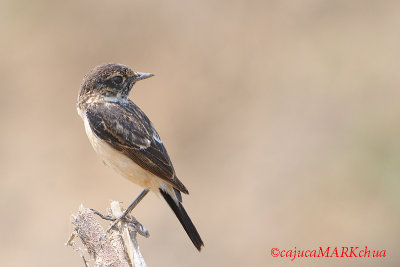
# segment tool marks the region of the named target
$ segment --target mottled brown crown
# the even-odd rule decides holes
[[[79,93],[80,98],[93,94],[99,94],[103,96],[107,96],[111,97],[116,96],[121,96],[123,97],[128,95],[134,83],[134,79],[133,78],[135,75],[134,71],[128,67],[124,65],[115,63],[109,63],[107,64],[99,65],[86,74],[81,85],[80,95]],[[113,78],[118,76],[122,77],[123,81],[119,84],[113,82]]]

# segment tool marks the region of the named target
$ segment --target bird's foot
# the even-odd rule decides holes
[[[117,217],[109,215],[104,215],[94,209],[90,209],[94,212],[93,213],[97,215],[101,218],[105,220],[113,221],[107,230],[107,232],[108,232],[120,222],[124,222],[127,226],[130,231],[135,231],[139,233],[141,235],[145,237],[149,237],[150,235],[147,229],[138,221],[133,217],[129,215],[129,211],[128,209],[124,211],[121,215]]]
[[[141,235],[148,237],[148,233],[147,231],[136,219],[129,215],[129,214],[146,195],[149,191],[148,187],[141,192],[141,193],[129,206],[120,216],[116,217],[109,215],[104,215],[97,211],[93,209],[91,209],[95,214],[99,216],[103,219],[113,221],[107,231],[108,232],[120,222],[123,221],[134,227]]]
[[[117,217],[112,217],[109,219],[113,221],[107,230],[107,232],[108,232],[120,222],[122,221],[128,223],[132,220],[132,217],[128,215],[130,211],[130,210],[126,209],[121,215]]]
[[[112,221],[111,225],[110,226],[107,230],[108,233],[116,224],[117,224],[121,221],[123,221],[127,223],[131,223],[133,218],[130,216],[128,216],[128,213],[131,211],[127,209],[121,215],[117,217],[110,215],[105,215],[101,213],[94,209],[90,209],[94,212],[93,213],[97,215],[101,218],[105,220]],[[136,222],[136,219],[135,220]]]
[[[90,209],[93,213],[97,215],[101,218],[105,220],[114,221],[118,218],[115,217],[110,215],[104,215],[96,210],[91,208]]]

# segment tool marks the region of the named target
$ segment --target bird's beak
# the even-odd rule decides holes
[[[154,74],[148,73],[141,73],[135,72],[134,79],[135,82],[141,80],[149,78],[153,76],[154,76]]]

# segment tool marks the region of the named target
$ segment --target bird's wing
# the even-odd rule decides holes
[[[92,130],[96,136],[106,142],[115,149],[123,153],[141,167],[168,182],[181,192],[188,193],[187,189],[179,180],[176,176],[173,166],[165,148],[161,141],[159,136],[152,124],[145,114],[131,101],[122,103],[106,102],[98,103],[94,103],[87,108],[86,113],[86,117]]]

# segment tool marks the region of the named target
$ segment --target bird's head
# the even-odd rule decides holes
[[[119,97],[124,98],[128,96],[133,86],[137,81],[145,79],[155,75],[148,73],[142,73],[136,72],[124,65],[120,64],[112,63],[107,64],[99,65],[86,74],[82,83],[79,97],[82,97],[86,95],[100,95],[104,97]]]

